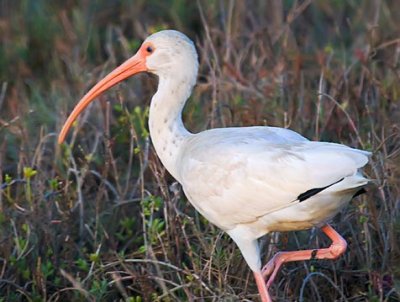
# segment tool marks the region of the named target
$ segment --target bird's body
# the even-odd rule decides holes
[[[240,225],[254,226],[254,237],[258,238],[270,231],[284,231],[304,229],[320,225],[333,217],[346,201],[347,195],[350,199],[360,187],[366,184],[367,180],[358,173],[358,169],[368,162],[368,153],[337,144],[309,141],[292,131],[280,128],[266,127],[251,127],[247,128],[233,128],[213,129],[196,134],[188,138],[179,154],[181,159],[178,165],[178,178],[188,199],[208,220],[228,232]],[[300,195],[310,190],[328,186],[325,190],[302,201],[298,200]]]
[[[257,282],[263,301],[270,301],[266,287],[261,282],[261,261],[257,239],[271,231],[292,231],[324,226],[363,187],[367,184],[368,180],[361,175],[360,170],[368,162],[369,152],[358,150],[339,144],[309,141],[299,134],[290,130],[276,127],[249,127],[212,129],[195,134],[190,133],[185,129],[181,117],[183,107],[192,90],[196,80],[198,65],[196,52],[192,43],[187,37],[177,31],[162,31],[149,37],[135,56],[122,65],[98,84],[85,96],[67,121],[60,138],[63,139],[69,126],[83,108],[95,97],[124,78],[140,71],[148,71],[159,75],[159,84],[157,92],[153,97],[150,105],[149,122],[150,134],[157,154],[168,171],[180,182],[187,197],[193,206],[211,222],[228,233],[237,244],[250,267],[255,273]],[[266,275],[275,276],[274,263],[269,264]],[[303,255],[301,259],[309,259]],[[323,230],[328,234],[330,230]]]
[[[272,231],[295,231],[323,225],[339,212],[342,207],[348,203],[356,192],[368,182],[358,171],[368,162],[368,152],[350,148],[339,144],[310,141],[290,130],[272,127],[247,127],[245,128],[217,128],[185,136],[175,151],[176,160],[174,177],[181,183],[184,193],[195,208],[211,222],[225,231],[235,240],[252,270],[261,269],[259,254],[252,251],[246,252],[250,246],[256,246],[258,238]],[[170,156],[169,149],[155,148],[162,162],[168,163]],[[322,191],[300,202],[299,196],[311,190],[326,187]],[[157,147],[158,142],[153,140]]]

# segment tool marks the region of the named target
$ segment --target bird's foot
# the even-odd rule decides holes
[[[270,287],[274,280],[280,268],[285,261],[284,260],[281,255],[285,253],[286,252],[277,252],[279,253],[275,254],[273,258],[263,267],[261,272],[266,283],[267,290]]]
[[[346,241],[328,224],[320,229],[332,240],[332,244],[327,248],[308,250],[294,251],[290,251],[278,252],[262,269],[261,273],[266,283],[267,290],[273,282],[282,265],[287,262],[292,262],[297,261],[317,259],[336,259],[345,252],[347,245]]]

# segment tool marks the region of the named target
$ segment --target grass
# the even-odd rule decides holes
[[[292,128],[309,138],[337,142],[372,151],[375,155],[366,173],[374,182],[366,194],[355,199],[332,223],[349,243],[349,250],[337,261],[319,261],[286,265],[279,275],[272,291],[276,301],[400,301],[399,237],[400,163],[400,89],[399,34],[400,22],[395,1],[197,1],[104,1],[0,1],[0,263],[0,301],[257,301],[257,291],[251,274],[234,243],[223,233],[204,219],[189,205],[179,187],[159,162],[150,143],[147,127],[148,101],[155,91],[157,80],[144,74],[127,81],[100,98],[75,125],[66,145],[57,146],[56,137],[68,113],[84,93],[107,72],[130,56],[150,32],[165,28],[175,28],[188,34],[196,43],[200,56],[201,68],[197,86],[185,110],[185,123],[192,132],[214,127],[257,125],[271,125]],[[325,246],[329,241],[317,230],[300,232],[269,234],[262,241],[265,262],[275,251]]]

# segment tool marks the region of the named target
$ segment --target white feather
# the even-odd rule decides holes
[[[297,133],[287,129],[271,127],[259,127],[212,129],[196,134],[189,133],[184,127],[181,117],[182,110],[195,82],[198,64],[197,57],[193,44],[183,35],[174,31],[163,31],[147,38],[155,47],[154,53],[147,61],[148,69],[159,76],[158,90],[151,101],[149,121],[150,132],[156,152],[167,169],[181,184],[186,195],[195,208],[213,223],[223,229],[236,241],[252,271],[260,271],[260,259],[257,238],[271,231],[284,231],[304,229],[323,224],[334,216],[368,180],[358,172],[368,161],[369,153],[338,144],[310,141]],[[324,187],[328,188],[302,201],[298,200],[299,195],[311,190]]]

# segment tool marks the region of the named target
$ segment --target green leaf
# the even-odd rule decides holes
[[[97,263],[101,262],[100,261],[100,258],[98,253],[91,253],[89,256],[90,261]]]
[[[37,171],[29,167],[24,167],[23,170],[24,177],[25,179],[29,179],[36,175],[37,173]]]
[[[75,261],[75,262],[79,269],[83,270],[84,271],[89,271],[89,266],[86,260],[81,258],[79,258],[79,259]]]

